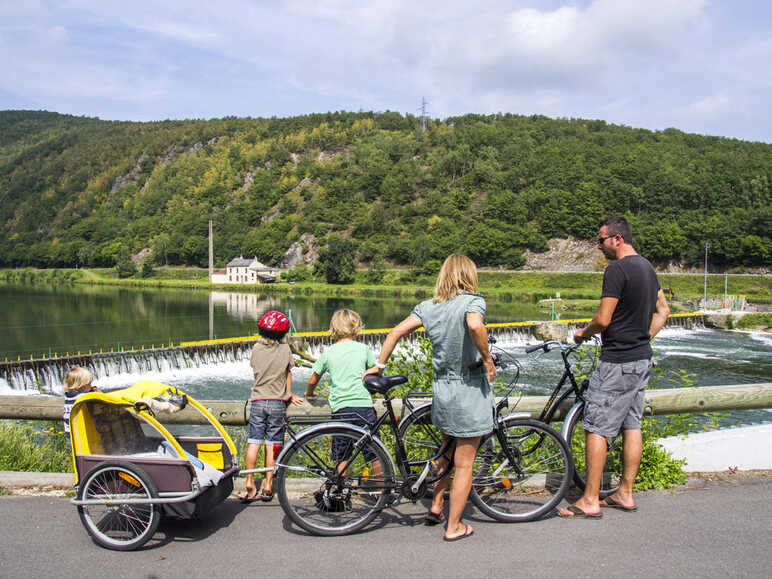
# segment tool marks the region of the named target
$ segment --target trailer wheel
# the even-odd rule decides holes
[[[137,549],[146,543],[154,534],[160,521],[161,513],[158,506],[134,501],[158,497],[157,487],[147,473],[137,466],[117,461],[112,461],[99,464],[87,473],[79,487],[77,499],[82,500],[110,500],[111,504],[78,505],[78,513],[85,528],[95,542],[101,546],[109,549],[125,551]]]

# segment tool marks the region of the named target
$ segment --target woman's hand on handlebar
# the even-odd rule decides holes
[[[483,359],[483,366],[484,366],[488,382],[492,382],[497,374],[497,369],[493,358],[490,355],[487,359]]]

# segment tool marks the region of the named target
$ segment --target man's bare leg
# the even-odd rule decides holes
[[[606,463],[607,447],[607,443],[605,437],[594,433],[586,432],[586,463],[587,467],[585,489],[583,496],[573,504],[589,515],[600,513],[599,495],[602,473]],[[559,510],[559,514],[564,517],[570,517],[575,515],[566,508]]]
[[[639,469],[642,455],[642,437],[641,430],[633,430],[629,429],[623,431],[623,462],[622,477],[619,488],[610,498],[614,502],[628,508],[633,508],[635,504],[633,497],[633,488],[636,476]],[[603,500],[601,504],[608,504]]]

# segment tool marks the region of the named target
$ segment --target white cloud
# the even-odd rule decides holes
[[[725,93],[711,95],[692,103],[686,107],[686,111],[699,115],[711,115],[722,114],[731,110],[733,104],[731,98]]]
[[[733,118],[757,116],[757,125],[771,127],[763,112],[769,108],[772,43],[769,33],[770,10],[749,0],[593,0],[484,0],[475,4],[459,0],[412,2],[405,0],[288,0],[274,3],[236,0],[202,3],[179,0],[135,0],[128,11],[124,0],[69,0],[65,3],[0,2],[0,66],[4,72],[0,89],[41,102],[56,102],[60,90],[72,99],[103,100],[105,110],[122,110],[117,102],[135,102],[144,115],[175,118],[184,113],[174,105],[196,93],[196,116],[297,114],[330,109],[387,109],[415,112],[423,95],[429,99],[434,117],[469,112],[505,111],[566,116],[610,115],[608,121],[656,128],[687,125],[686,130],[730,131]],[[739,111],[740,106],[754,107],[757,111]],[[125,112],[123,118],[136,118],[137,113]]]

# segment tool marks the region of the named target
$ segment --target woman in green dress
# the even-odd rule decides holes
[[[417,305],[408,317],[391,330],[384,342],[375,368],[367,373],[381,372],[400,338],[423,325],[432,345],[433,385],[432,422],[446,438],[455,437],[454,463],[455,471],[444,539],[449,542],[473,535],[472,527],[460,521],[471,489],[473,464],[482,436],[493,431],[494,399],[489,383],[497,373],[488,347],[487,332],[484,322],[486,307],[484,299],[477,292],[478,284],[477,271],[474,262],[464,255],[452,254],[445,261],[438,275],[433,298]],[[435,484],[433,502],[426,519],[427,524],[437,524],[444,520],[443,510],[444,492],[449,486],[449,475]],[[482,366],[475,364],[479,356],[482,360]]]

